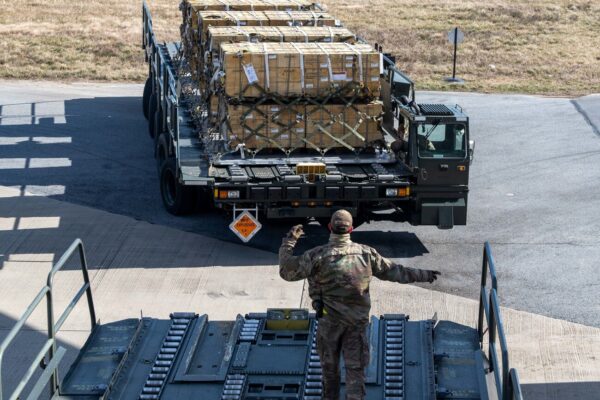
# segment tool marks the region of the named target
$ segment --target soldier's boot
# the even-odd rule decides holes
[[[346,368],[346,400],[364,400],[366,393],[365,383],[364,368]]]
[[[342,351],[344,358],[346,369],[346,400],[363,400],[366,394],[365,381],[365,368],[368,364],[369,360],[369,344],[366,335],[366,326],[362,327],[357,327],[347,330],[343,338],[343,342]]]
[[[323,373],[322,382],[323,386],[322,395],[322,400],[339,400],[340,396],[340,378],[339,374],[326,374],[323,368]]]

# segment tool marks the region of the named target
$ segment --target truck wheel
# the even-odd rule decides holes
[[[142,100],[143,106],[143,111],[144,115],[147,120],[149,119],[149,103],[150,97],[152,93],[152,82],[150,77],[148,77],[145,83],[143,91],[143,96]]]
[[[201,187],[197,189],[199,191],[197,192],[198,198],[197,207],[198,211],[203,212],[209,212],[214,209],[214,200],[212,191],[210,189]]]
[[[195,188],[182,185],[178,182],[176,174],[176,164],[174,158],[167,158],[162,164],[160,172],[160,182],[161,196],[165,207],[168,212],[174,215],[185,215],[190,213],[194,210],[196,201],[196,192]]]
[[[164,161],[169,157],[169,150],[168,152],[169,147],[167,137],[165,133],[161,133],[158,138],[156,143],[156,147],[155,154],[157,165],[157,169],[160,171]]]
[[[155,138],[154,134],[156,127],[156,118],[155,113],[156,115],[157,107],[156,103],[157,101],[156,94],[154,93],[150,96],[149,101],[149,118],[148,122],[149,126],[149,134],[151,138]]]

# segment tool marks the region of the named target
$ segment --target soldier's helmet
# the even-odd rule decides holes
[[[350,233],[352,230],[353,219],[351,214],[345,210],[337,210],[332,216],[330,222],[330,228],[333,233],[337,234],[341,234]]]

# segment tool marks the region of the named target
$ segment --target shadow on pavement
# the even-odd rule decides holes
[[[600,399],[600,382],[561,382],[559,383],[537,384],[523,384],[522,386],[523,398],[530,400],[580,400],[578,399],[596,400]]]
[[[0,379],[2,379],[2,387],[4,399],[8,397],[15,389],[26,373],[28,368],[38,354],[47,339],[46,332],[35,330],[27,323],[8,348],[0,368]],[[59,367],[59,377],[65,376],[71,363],[75,360],[80,349],[60,339],[63,334],[59,332],[57,346],[64,347],[67,351]],[[16,324],[16,320],[0,312],[0,343],[6,338],[10,330]],[[23,393],[28,394],[39,377],[42,371],[41,368],[38,368]],[[89,332],[77,332],[77,341],[85,340]],[[50,392],[47,387],[41,398],[50,398]],[[68,333],[71,339],[73,339],[73,333]],[[26,396],[22,396],[19,398],[26,398]]]
[[[44,204],[44,197],[91,207],[188,232],[196,233],[236,244],[242,244],[228,228],[231,221],[227,215],[217,211],[178,218],[165,212],[161,201],[153,150],[153,140],[149,137],[147,123],[142,114],[140,97],[97,97],[79,99],[18,104],[4,104],[0,108],[0,185],[12,187],[10,193],[0,200],[0,213],[5,217],[0,223],[0,234],[29,229],[48,230],[41,237],[50,241],[54,248],[65,248],[76,237],[69,237],[58,245],[51,242],[62,239],[54,231],[70,217],[71,209],[59,215],[50,215]],[[428,252],[415,235],[406,233],[362,232],[358,229],[354,236],[355,241],[375,247],[387,257],[413,257]],[[277,253],[281,239],[293,223],[267,222],[248,247]],[[301,249],[326,243],[328,235],[326,230],[311,224],[307,238],[299,244]],[[30,213],[22,216],[14,206],[15,196]],[[257,265],[261,260],[236,260],[237,265]],[[180,263],[175,257],[169,266],[177,267]],[[117,228],[106,235],[119,234]],[[77,236],[85,236],[85,227],[81,226],[82,234]],[[84,238],[86,245],[91,240]],[[94,251],[87,251],[93,257]],[[268,264],[276,262],[274,258]]]

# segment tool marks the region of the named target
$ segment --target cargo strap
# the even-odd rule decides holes
[[[231,14],[229,11],[225,11],[225,14],[231,18],[232,19],[233,19],[236,25],[236,26],[240,26],[240,20]]]
[[[325,53],[327,60],[328,70],[330,83],[331,82],[332,84],[334,80],[333,77],[332,65],[329,53],[326,51],[320,43],[316,43],[317,46]]]
[[[218,2],[225,6],[225,11],[230,11],[230,6],[228,2],[223,0],[218,0]]]
[[[292,46],[298,51],[300,59],[300,69],[301,87],[304,92],[305,86],[305,70],[304,59],[304,55],[301,50],[297,47],[296,43],[291,42]]]
[[[253,10],[249,12],[251,15],[255,17],[258,21],[260,26],[261,26],[262,28],[263,24],[262,18],[259,17],[254,11],[255,10]]]
[[[362,84],[363,82],[363,69],[362,58],[362,54],[357,48],[347,43],[344,44],[352,51],[356,53],[358,59],[359,71],[359,79]]]
[[[332,27],[329,26],[327,27],[330,35],[330,42],[334,42],[335,35],[334,35]]]
[[[296,26],[296,22],[292,13],[292,11],[288,10],[286,10],[286,12],[288,15],[291,21],[291,26]]]
[[[267,90],[271,89],[270,88],[270,80],[269,59],[269,54],[267,48],[267,43],[263,42],[264,57],[265,75],[265,85]]]
[[[308,35],[305,30],[300,27],[296,26],[295,28],[304,35],[305,39],[306,44],[307,43],[309,42],[309,38]]]
[[[310,10],[311,13],[313,17],[313,26],[317,27],[318,26],[318,22],[319,18],[316,13],[312,10]]]

